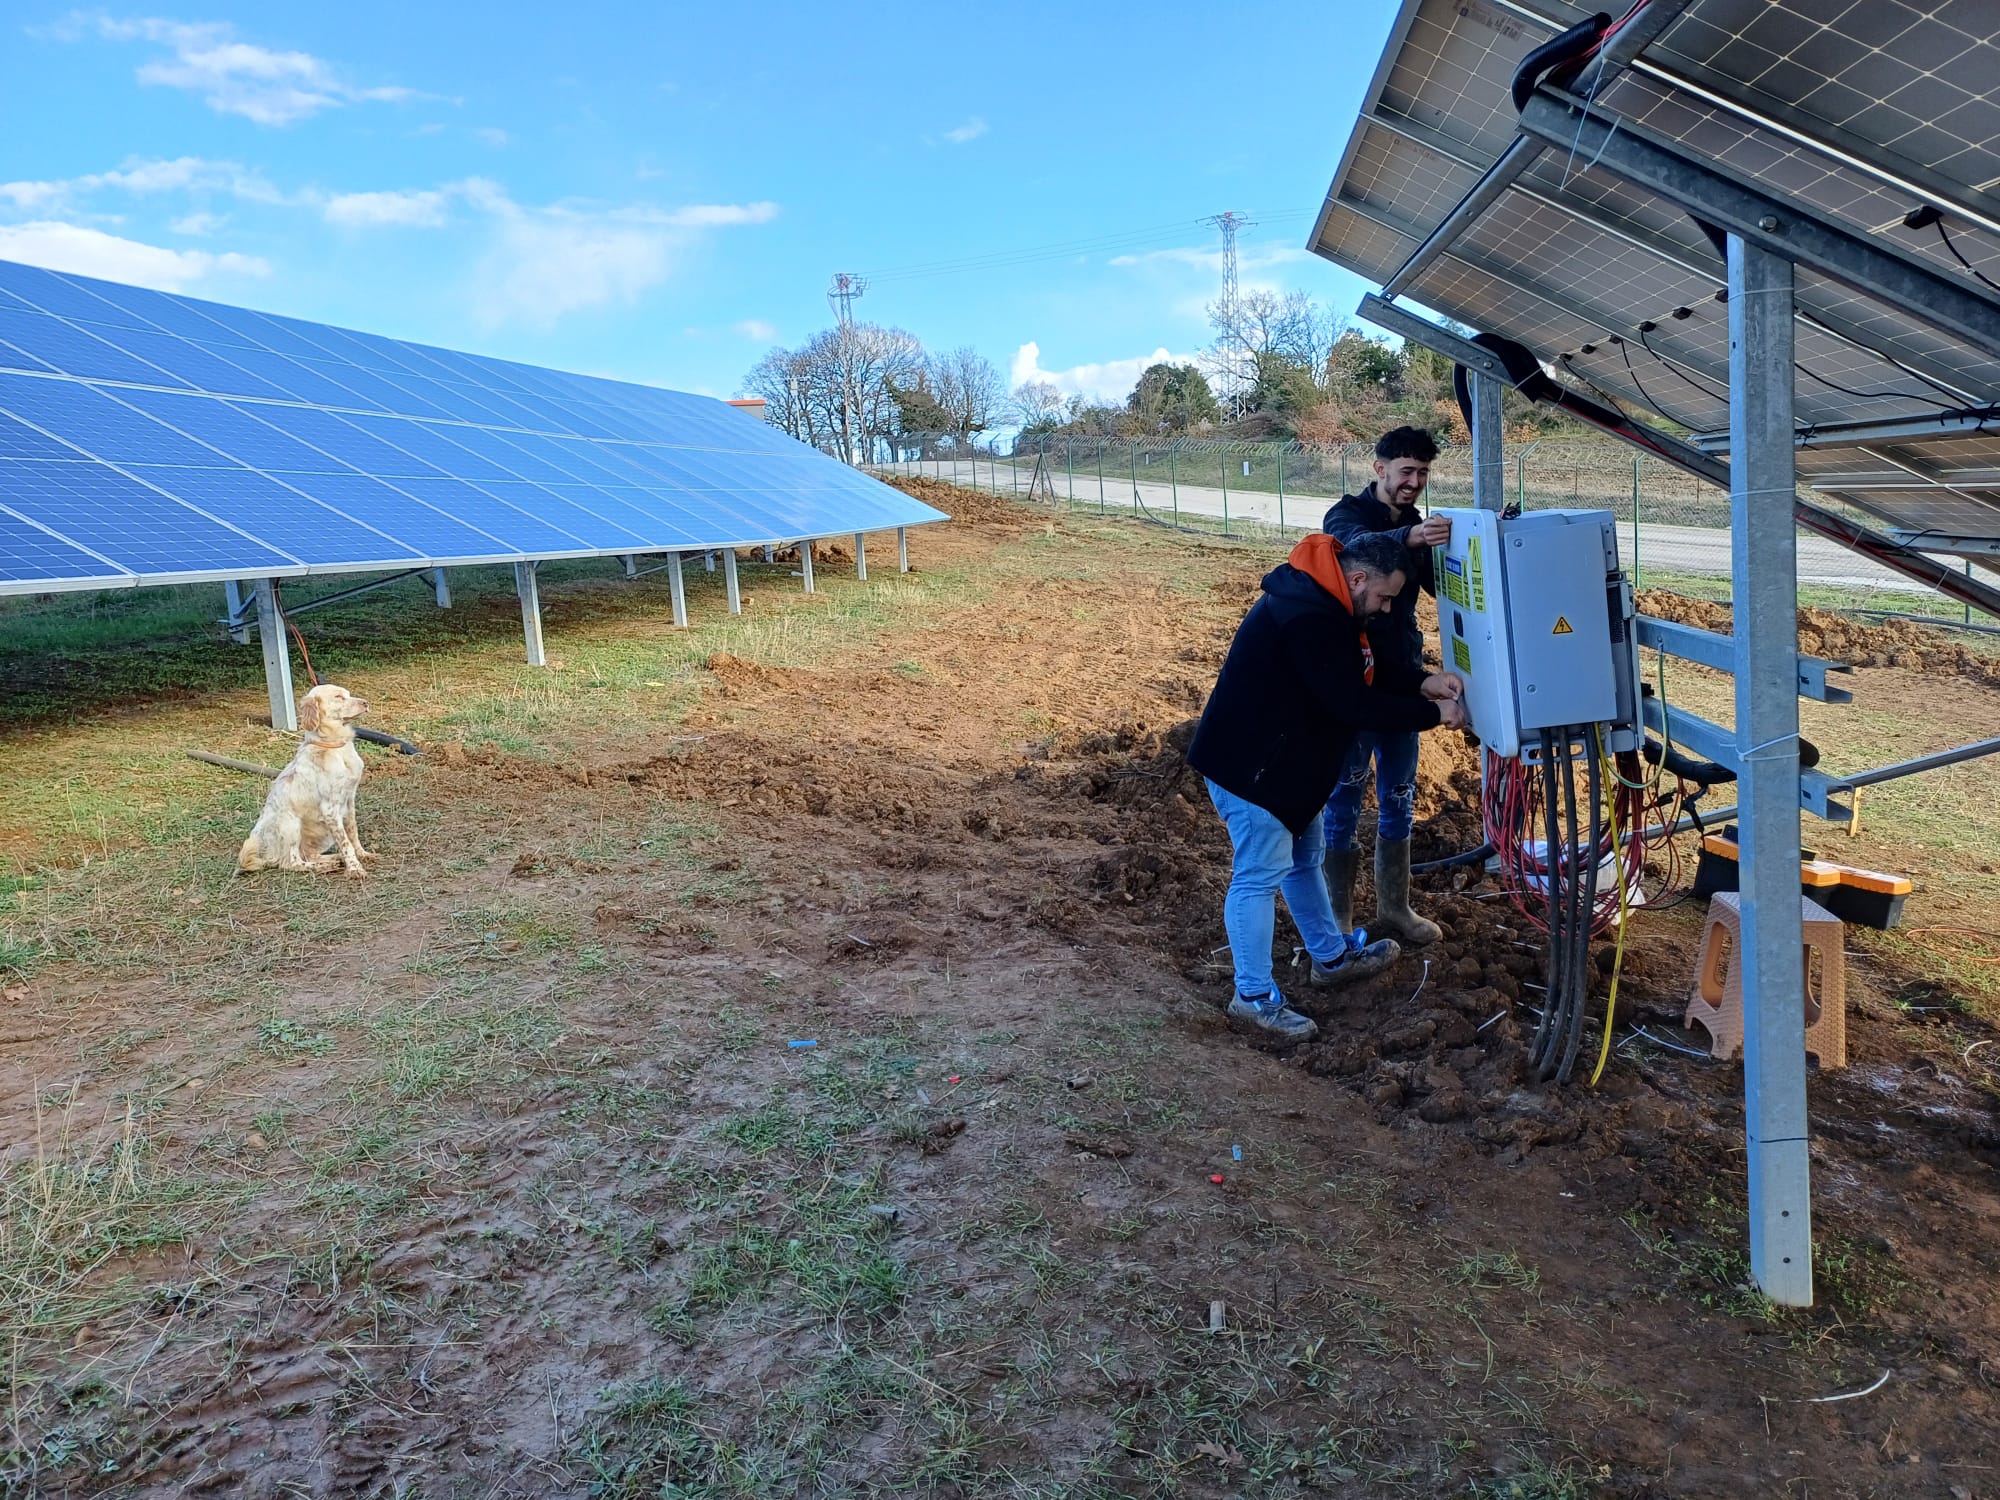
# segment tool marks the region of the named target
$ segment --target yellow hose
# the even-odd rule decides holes
[[[1618,788],[1622,783],[1614,764],[1606,752],[1602,730],[1599,725],[1595,730],[1597,752],[1609,775],[1605,782],[1614,855],[1614,875],[1619,885],[1619,908],[1618,933],[1599,1055],[1587,1085],[1593,1087],[1597,1085],[1607,1063],[1610,1050],[1615,1006],[1621,974],[1625,935],[1629,905],[1629,884],[1623,865],[1618,814]]]

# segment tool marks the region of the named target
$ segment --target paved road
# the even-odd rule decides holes
[[[1640,541],[1641,579],[1647,567],[1664,572],[1729,577],[1734,570],[1729,530],[1647,523]],[[1257,520],[1276,525],[1280,520],[1279,497],[1264,491],[1232,491],[1184,484],[1174,486],[1141,479],[1137,486],[1140,503],[1158,517],[1169,518],[1176,512],[1207,517]],[[1860,589],[1919,588],[1904,577],[1822,537],[1798,536],[1798,570],[1801,583]],[[1293,527],[1314,526],[1331,502],[1327,498],[1287,495],[1283,502],[1283,522]],[[1128,474],[1106,473],[1103,483],[1103,503],[1110,510],[1132,511],[1134,486]],[[983,461],[978,467],[980,487],[1017,482],[1024,493],[1029,481],[1029,470],[1015,471],[1003,460],[989,469]],[[1075,474],[1075,504],[1095,507],[1099,500],[1096,474]],[[1630,523],[1619,523],[1621,554],[1628,566],[1633,562],[1634,533]],[[947,460],[940,466],[922,465],[918,472],[951,481],[953,465]],[[973,464],[959,464],[958,482],[971,480]],[[1066,502],[1068,486],[1059,474],[1055,493]]]

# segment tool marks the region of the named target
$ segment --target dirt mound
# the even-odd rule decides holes
[[[2000,658],[1982,655],[1938,630],[1911,621],[1889,620],[1864,623],[1830,611],[1809,607],[1798,610],[1799,647],[1802,652],[1861,667],[1889,667],[1962,677],[1975,682],[2000,685]],[[1730,606],[1657,590],[1646,590],[1637,595],[1640,611],[1657,618],[1726,634],[1733,628]]]
[[[715,677],[724,697],[733,697],[766,689],[794,686],[814,678],[810,670],[778,667],[750,661],[722,651],[709,656],[703,664],[705,669]]]
[[[1016,530],[1027,529],[1032,520],[1018,502],[919,476],[886,476],[884,482],[945,513],[960,524]]]

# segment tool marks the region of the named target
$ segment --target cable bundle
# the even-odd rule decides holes
[[[1663,848],[1672,859],[1669,833],[1684,799],[1682,791],[1658,795],[1659,771],[1641,781],[1639,757],[1627,751],[1614,758],[1605,748],[1602,725],[1543,729],[1535,759],[1504,759],[1488,751],[1482,813],[1486,837],[1497,853],[1502,885],[1525,920],[1549,936],[1546,952],[1547,1001],[1529,1047],[1536,1078],[1567,1083],[1579,1054],[1589,1001],[1589,942],[1615,923],[1619,934],[1610,998],[1614,1004],[1623,951],[1624,917],[1640,887],[1649,852]],[[1590,1081],[1596,1083],[1608,1054],[1611,1016],[1607,1007],[1603,1044]]]

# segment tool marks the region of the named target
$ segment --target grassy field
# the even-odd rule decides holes
[[[1333,1041],[1310,1056],[1271,1057],[1223,1030],[1215,955],[1226,845],[1162,738],[1198,708],[1269,549],[960,496],[954,527],[913,534],[914,573],[825,562],[811,600],[785,565],[745,564],[743,616],[696,570],[688,631],[671,627],[665,580],[573,564],[543,574],[549,669],[525,666],[509,574],[457,574],[449,613],[414,582],[301,617],[316,663],[426,749],[416,760],[369,751],[361,826],[383,861],[368,881],[235,877],[231,862],[263,783],[185,759],[193,746],[275,765],[291,746],[265,724],[259,653],[219,641],[217,589],[72,599],[0,613],[0,979],[9,1003],[0,1043],[0,1334],[11,1354],[0,1491],[26,1495],[823,1496],[1437,1496],[1522,1500],[1775,1493],[1946,1493],[1996,1434],[1979,1358],[1996,1331],[1970,1241],[1944,1227],[1995,1206],[1976,1142],[1989,1126],[1959,1050],[1980,1037],[1982,991],[1885,943],[1857,952],[1856,1070],[1813,1084],[1826,1151],[1818,1310],[1786,1313],[1746,1289],[1731,1073],[1634,1044],[1601,1093],[1545,1099],[1499,1084],[1454,1117],[1438,1078],[1505,1066],[1512,1021],[1449,1043],[1521,993],[1477,889],[1433,888],[1453,941],[1324,1019]],[[1983,901],[1985,813],[1915,784],[1870,806],[1865,849]],[[1884,699],[1907,674],[1880,671],[1841,754],[1992,711],[1973,690]],[[1694,914],[1651,917],[1627,981],[1642,1003],[1676,1003]],[[1888,1365],[1900,1376],[1869,1402],[1811,1406]],[[1898,1164],[1870,1154],[1878,1118],[1902,1132]]]

